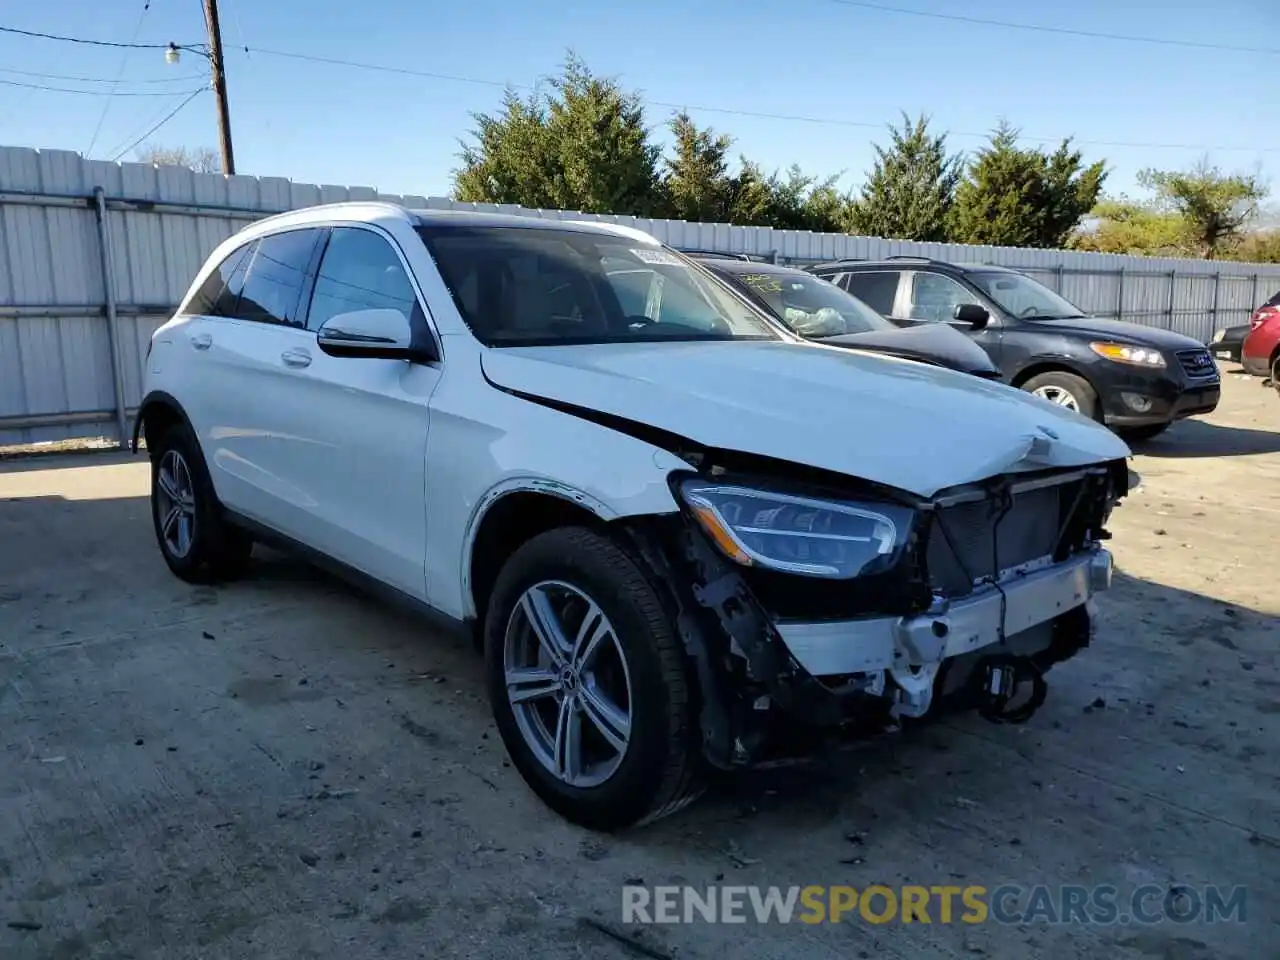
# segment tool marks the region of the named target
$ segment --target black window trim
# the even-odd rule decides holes
[[[424,331],[430,342],[420,353],[436,357],[431,366],[438,366],[444,362],[443,339],[438,330],[433,316],[427,306],[427,299],[407,256],[394,236],[379,225],[360,221],[326,221],[312,226],[324,234],[315,247],[309,271],[309,277],[304,281],[305,307],[302,311],[303,327],[298,328],[318,341],[318,330],[310,329],[310,314],[319,271],[329,247],[333,231],[339,229],[356,229],[371,233],[385,241],[397,257],[408,279],[414,295],[415,305],[411,322],[411,336],[415,341]],[[424,242],[422,251],[427,252]],[[421,242],[415,230],[415,237]]]

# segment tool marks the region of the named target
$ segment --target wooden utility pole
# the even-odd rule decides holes
[[[227,175],[235,175],[235,168],[229,114],[220,26],[217,4],[217,0],[203,0],[208,35],[209,53],[213,89],[215,93],[219,130],[222,172]]]

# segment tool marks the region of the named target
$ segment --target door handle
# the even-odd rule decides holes
[[[201,350],[206,350],[210,348],[212,344],[212,336],[208,333],[197,333],[190,336],[190,341],[194,349]]]
[[[312,358],[309,352],[304,349],[298,348],[292,348],[281,353],[281,359],[287,366],[299,368],[307,367],[312,362]]]

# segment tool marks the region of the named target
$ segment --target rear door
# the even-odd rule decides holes
[[[345,312],[374,308],[399,310],[412,326],[430,336],[428,314],[401,251],[389,234],[369,225],[331,227],[304,297],[308,302],[305,329],[290,329],[273,359],[282,386],[271,412],[274,459],[266,466],[289,498],[286,533],[336,560],[420,599],[425,599],[426,495],[426,447],[430,398],[438,383],[442,367],[399,360],[330,356],[319,349],[316,333],[325,322]]]
[[[298,345],[296,337],[305,335],[299,298],[322,231],[316,228],[283,231],[260,238],[249,245],[221,294],[214,317],[207,322],[209,366],[216,381],[208,408],[213,413],[203,444],[220,501],[231,509],[277,530],[291,529],[290,516],[301,495],[291,487],[280,467],[290,441],[282,431],[281,411],[293,402],[282,354]]]

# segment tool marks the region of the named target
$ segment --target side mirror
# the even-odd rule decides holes
[[[969,303],[967,304],[960,304],[955,307],[953,315],[956,322],[970,325],[973,330],[982,330],[988,325],[990,318],[989,311],[981,305]]]
[[[347,312],[335,315],[322,325],[317,334],[318,345],[323,352],[336,357],[358,357],[392,359],[414,359],[412,328],[402,312],[392,309],[380,308]]]

